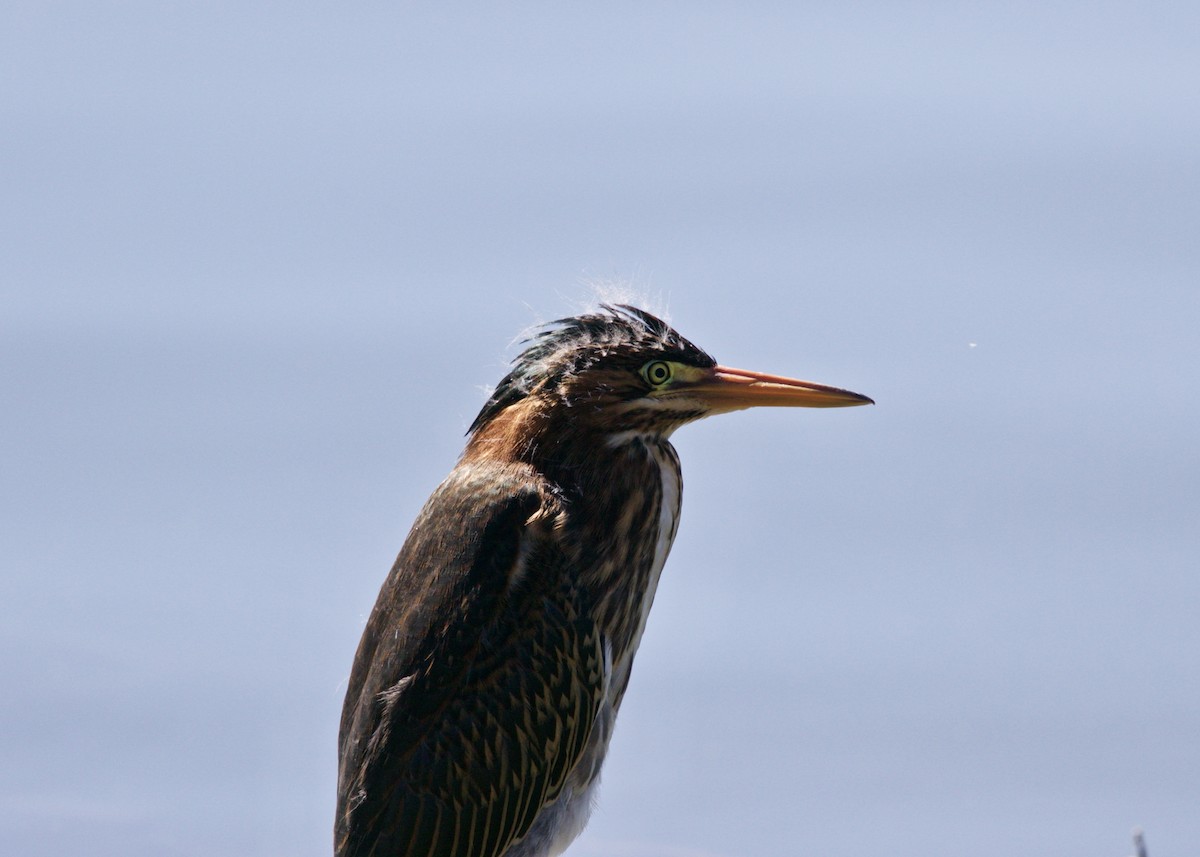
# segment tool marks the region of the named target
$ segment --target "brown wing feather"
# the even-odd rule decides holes
[[[527,469],[479,464],[452,474],[429,501],[400,554],[363,634],[347,694],[340,737],[338,810],[334,844],[339,857],[402,855],[406,857],[497,857],[528,831],[542,805],[556,797],[585,745],[600,704],[603,666],[599,634],[572,600],[568,555],[554,535],[555,501]],[[431,530],[432,522],[456,522],[452,531]]]

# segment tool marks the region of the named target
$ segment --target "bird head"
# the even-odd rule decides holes
[[[553,432],[555,437],[602,434],[612,438],[645,435],[667,436],[678,426],[703,417],[756,406],[837,407],[872,404],[872,399],[852,392],[815,383],[721,366],[709,355],[654,315],[630,305],[602,305],[600,311],[552,322],[530,339],[467,432],[477,441],[484,435],[500,433],[511,443],[535,442],[535,436]]]

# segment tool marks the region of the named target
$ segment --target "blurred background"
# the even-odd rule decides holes
[[[322,855],[330,853],[338,715],[360,629],[415,513],[455,461],[468,425],[530,326],[614,296],[647,302],[723,363],[850,387],[877,399],[874,409],[735,413],[677,433],[686,484],[682,529],[658,593],[590,827],[569,853],[578,857],[751,857],[784,854],[1125,857],[1133,825],[1144,825],[1152,857],[1200,850],[1200,416],[1200,5],[1180,2],[664,3],[442,5],[410,3],[9,3],[0,17],[0,852],[54,855]]]

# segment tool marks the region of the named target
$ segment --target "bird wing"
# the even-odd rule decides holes
[[[557,504],[531,473],[514,473],[476,465],[466,474],[452,473],[430,500],[406,541],[364,632],[347,693],[340,738],[338,815],[334,838],[338,857],[393,854],[408,857],[497,857],[528,831],[539,810],[558,795],[585,747],[602,700],[604,679],[602,645],[596,628],[574,604],[568,575],[569,559],[553,527]]]

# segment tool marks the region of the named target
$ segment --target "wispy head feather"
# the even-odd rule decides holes
[[[654,357],[679,361],[698,366],[710,367],[716,365],[715,360],[655,315],[631,305],[604,303],[598,311],[552,321],[524,341],[526,346],[513,362],[513,368],[501,381],[468,430],[471,434],[505,408],[536,392],[556,388],[564,379],[579,374],[607,358],[650,359]]]

